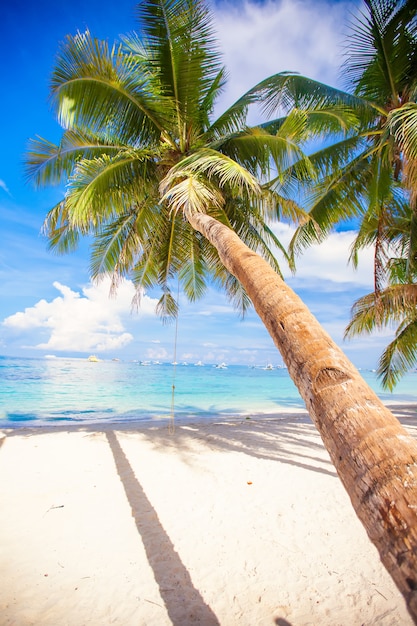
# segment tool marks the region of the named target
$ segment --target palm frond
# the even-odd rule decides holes
[[[208,88],[206,93],[200,103],[200,110],[201,124],[202,128],[206,129],[208,136],[211,136],[215,129],[211,125],[210,117],[214,108],[216,99],[217,99],[224,88],[226,83],[226,71],[224,67],[222,67],[212,81]]]
[[[322,242],[332,230],[338,222],[362,215],[364,211],[364,194],[371,177],[367,155],[367,151],[348,162],[345,166],[317,182],[306,200],[307,206],[309,206],[308,219],[296,229],[290,245],[291,254],[296,255],[301,253],[303,249],[313,244]],[[316,162],[313,157],[312,162]]]
[[[158,280],[160,286],[162,286],[163,290],[167,289],[170,280],[179,269],[181,265],[181,261],[176,253],[176,243],[181,241],[181,237],[177,231],[181,225],[181,220],[182,216],[178,217],[175,213],[171,213],[170,219],[166,220],[163,226],[164,235],[161,239],[158,247],[159,259],[159,266],[160,268]],[[180,246],[182,249],[182,242]]]
[[[163,194],[176,179],[192,175],[203,176],[209,181],[213,181],[221,188],[228,188],[232,187],[241,193],[248,192],[254,194],[260,194],[260,186],[258,180],[244,167],[226,155],[209,148],[201,148],[191,155],[184,158],[175,166],[170,171],[165,178],[160,187]]]
[[[330,133],[334,137],[333,142],[337,141],[337,137],[341,135],[345,137],[347,133],[358,132],[360,129],[361,120],[357,112],[346,106],[336,104],[334,105],[327,105],[321,108],[305,109],[298,109],[294,107],[287,116],[275,119],[262,123],[261,127],[272,134],[279,133],[279,131],[290,115],[300,110],[305,117],[305,124],[304,137],[300,137],[300,141],[312,139],[317,140],[322,138],[327,139]]]
[[[68,36],[61,46],[51,81],[51,96],[56,107],[59,121],[64,128],[88,132],[103,139],[117,132],[120,143],[132,145],[155,143],[163,131],[171,109],[170,104],[160,93],[157,99],[150,88],[147,74],[142,74],[133,57],[124,53],[121,45],[110,48],[107,43],[94,39],[88,31],[73,36]]]
[[[189,301],[195,301],[203,297],[207,288],[207,266],[204,257],[204,249],[202,246],[201,238],[191,228],[188,222],[184,221],[181,237],[181,243],[184,254],[182,263],[178,273],[178,278],[183,289]]]
[[[213,122],[207,132],[216,140],[220,140],[236,133],[240,133],[247,126],[246,122],[249,106],[257,101],[257,95],[253,95],[248,93],[236,101],[230,106]]]
[[[89,223],[97,225],[114,215],[119,211],[123,212],[136,198],[146,193],[152,192],[149,179],[152,168],[152,163],[146,151],[132,151],[119,152],[114,158],[104,154],[93,159],[83,159],[76,164],[73,174],[69,180],[67,194],[67,205],[71,220],[73,225],[82,227]]]
[[[241,284],[232,274],[228,274],[222,282],[222,287],[226,292],[229,301],[238,313],[243,320],[247,312],[252,305],[252,303],[244,288]]]
[[[299,180],[307,178],[311,180],[314,176],[314,171],[308,159],[299,145],[296,124],[293,117],[287,124],[283,125],[279,132],[275,134],[271,134],[259,127],[249,128],[240,133],[224,138],[221,144],[217,142],[216,147],[229,158],[243,166],[248,172],[262,180],[270,178],[271,168],[279,172],[280,181],[287,177],[291,168],[293,175],[296,170]]]
[[[385,240],[392,250],[391,254],[395,256],[403,256],[408,254],[410,239],[412,211],[407,194],[400,183],[391,180],[391,186],[390,193],[384,198],[384,202],[379,205],[384,211],[384,219],[383,232]],[[360,226],[358,230],[358,240],[363,239],[363,245],[359,244],[359,248],[363,248],[373,244],[379,218],[381,212],[380,208],[374,206],[364,210]]]
[[[408,103],[399,108],[390,111],[387,119],[387,123],[395,137],[396,140],[401,148],[406,154],[408,159],[417,160],[417,103]]]
[[[191,3],[187,0],[150,0],[138,5],[138,14],[146,41],[146,46],[148,53],[148,63],[157,69],[162,93],[175,103],[179,144],[182,151],[187,144],[187,125],[192,119],[199,120],[201,115],[201,102],[207,99],[213,91],[213,84],[219,84],[220,58],[213,32],[211,15],[207,5],[199,0],[195,0]]]
[[[278,274],[282,276],[279,262],[276,256],[277,250],[292,269],[292,262],[288,255],[287,250],[279,240],[265,218],[273,213],[273,209],[266,209],[266,204],[272,204],[277,202],[275,195],[265,190],[260,198],[250,198],[230,196],[226,194],[224,206],[215,212],[208,212],[219,221],[223,223],[236,232],[240,238],[248,247],[257,252],[266,259]],[[276,212],[273,218],[277,219]]]
[[[417,262],[417,217],[415,209],[411,215],[409,235],[409,248],[407,258],[406,270],[407,274],[406,274],[409,281],[416,274]]]
[[[286,190],[291,187],[290,183],[280,187],[281,194],[276,188],[270,188],[269,184],[264,187],[264,191],[262,201],[262,215],[269,222],[286,221],[298,225],[306,223],[309,219],[309,215],[303,208],[298,201],[291,198],[291,192],[287,195]]]
[[[107,225],[97,234],[93,242],[90,267],[90,273],[93,279],[97,279],[104,275],[112,275],[114,285],[122,278],[128,276],[131,269],[135,264],[136,260],[142,249],[141,240],[138,234],[137,227],[137,221],[138,217],[136,211],[131,210]]]
[[[404,86],[409,82],[410,72],[414,64],[416,56],[415,45],[415,34],[412,27],[413,18],[416,14],[415,3],[410,0],[367,0],[364,9],[352,25],[346,51],[346,59],[343,69],[346,79],[353,83],[356,94],[373,102],[380,102],[393,103],[396,107],[400,101]]]
[[[178,304],[177,302],[168,288],[166,288],[162,294],[156,306],[156,311],[157,315],[161,317],[163,323],[172,322],[178,315]]]
[[[38,186],[49,184],[55,185],[63,182],[70,177],[76,164],[82,159],[91,159],[102,156],[103,152],[113,156],[128,147],[115,143],[104,142],[82,133],[73,131],[65,131],[58,146],[40,137],[30,140],[25,164],[27,176]]]
[[[257,101],[261,103],[263,112],[268,118],[291,111],[293,107],[305,110],[319,110],[336,106],[345,107],[353,111],[365,122],[370,123],[379,107],[374,103],[368,102],[351,94],[298,74],[283,72],[269,77],[259,83],[244,95],[253,102]]]
[[[216,119],[211,124],[207,131],[207,136],[211,138],[212,142],[219,141],[222,145],[228,137],[232,137],[236,133],[240,133],[244,127],[245,129],[248,110],[247,104],[238,102],[231,106]]]
[[[386,348],[380,358],[378,366],[377,372],[382,381],[382,386],[388,390],[392,391],[398,382],[406,372],[416,365],[417,359],[417,319],[415,318],[398,331],[395,338]]]
[[[351,319],[345,331],[345,337],[352,337],[363,333],[370,334],[373,330],[400,323],[406,318],[414,317],[417,305],[417,284],[410,284],[404,285],[391,285],[377,295],[373,292],[362,297],[356,301],[352,307]],[[377,312],[377,298],[381,306]]]
[[[48,248],[53,251],[59,254],[65,254],[73,251],[77,248],[81,236],[88,233],[87,229],[83,230],[74,228],[71,223],[69,217],[65,198],[49,211],[44,221],[42,228],[42,232],[48,239]]]
[[[160,258],[159,249],[160,241],[159,237],[154,237],[149,239],[146,246],[143,250],[143,253],[138,257],[134,266],[131,272],[132,280],[136,288],[137,297],[135,298],[134,303],[138,304],[142,291],[148,288],[159,287],[160,265]]]
[[[338,174],[347,179],[350,172],[354,172],[357,168],[359,163],[367,163],[376,149],[373,145],[370,146],[368,140],[360,133],[356,135],[345,137],[321,148],[310,154],[309,159],[317,174],[320,181],[327,177],[336,179]]]
[[[198,175],[191,172],[186,177],[174,184],[172,179],[165,178],[161,184],[162,202],[168,205],[172,213],[182,213],[186,216],[195,212],[206,212],[209,207],[219,207],[223,202],[223,197],[218,188],[207,181],[200,179]]]

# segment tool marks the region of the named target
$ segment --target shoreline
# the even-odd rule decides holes
[[[176,421],[172,434],[167,425],[134,423],[2,429],[0,444],[0,533],[4,540],[0,549],[0,609],[3,625],[102,626],[118,623],[127,626],[186,626],[190,624],[310,626],[413,625],[404,602],[354,512],[317,433],[306,412],[285,412],[270,418]],[[416,404],[396,404],[395,413],[410,432],[417,437]]]
[[[5,382],[4,393],[0,393],[0,429],[35,427],[59,424],[70,425],[102,423],[119,424],[123,422],[134,423],[169,422],[172,405],[172,365],[159,364],[141,368],[137,364],[107,362],[92,364],[86,361],[78,362],[32,359],[5,360],[2,374]],[[286,369],[271,371],[231,365],[223,371],[212,367],[181,367],[175,386],[175,420],[182,422],[192,420],[235,419],[292,413],[295,409],[305,412],[305,405]],[[364,371],[364,380],[385,405],[417,403],[416,385],[417,371],[406,375],[392,394],[381,389],[375,373]]]
[[[150,428],[168,428],[173,421],[175,425],[192,425],[197,424],[202,425],[206,424],[251,421],[259,421],[263,420],[270,421],[281,421],[292,417],[302,419],[311,422],[308,412],[304,409],[295,408],[290,410],[262,413],[247,412],[239,414],[212,413],[204,416],[198,414],[188,415],[175,415],[173,420],[170,416],[144,417],[136,419],[104,420],[100,421],[74,420],[67,422],[61,419],[38,423],[34,422],[26,425],[24,421],[7,425],[0,425],[0,431],[9,435],[25,431],[29,432],[71,430],[122,430],[131,429],[138,430]]]
[[[8,423],[0,420],[0,437],[2,432],[10,434],[22,431],[36,431],[46,429],[62,430],[83,429],[114,429],[160,427],[169,426],[173,419],[168,415],[146,417],[112,420],[113,419],[92,421],[86,420],[65,420],[60,418],[55,420],[51,419],[47,421],[35,421],[25,420]],[[230,421],[237,422],[244,420],[257,420],[278,421],[293,417],[303,418],[312,423],[307,410],[301,407],[279,407],[274,411],[262,412],[248,411],[237,413],[215,412],[203,415],[190,412],[186,414],[182,412],[174,413],[174,423],[180,425],[195,424],[209,424],[215,421],[224,422]],[[417,402],[395,400],[382,402],[398,419],[407,421],[414,416],[417,422]]]

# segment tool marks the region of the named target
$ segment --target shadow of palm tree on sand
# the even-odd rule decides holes
[[[169,616],[174,626],[182,626],[195,623],[210,626],[219,625],[219,621],[211,609],[205,602],[198,590],[194,587],[190,576],[159,520],[157,514],[136,477],[130,464],[113,431],[107,431],[106,436],[113,455],[117,471],[125,491],[137,529],[141,537],[146,553],[148,561],[153,570],[160,594],[165,604]]]

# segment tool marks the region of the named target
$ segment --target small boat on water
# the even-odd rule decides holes
[[[91,362],[99,362],[99,361],[98,357],[94,355],[90,355],[88,358],[88,361]]]

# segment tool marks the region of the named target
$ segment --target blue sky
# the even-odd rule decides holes
[[[39,135],[53,141],[58,141],[60,130],[48,106],[48,83],[58,44],[66,35],[88,27],[94,35],[111,41],[136,27],[133,0],[110,2],[72,0],[27,2],[16,0],[4,6],[0,30],[3,90],[0,101],[3,147],[0,168],[0,354],[34,356],[53,354],[60,356],[84,356],[95,352],[102,358],[173,360],[175,328],[171,325],[163,326],[153,312],[157,294],[146,293],[139,313],[131,311],[132,286],[128,283],[121,288],[116,299],[109,299],[107,283],[92,285],[89,280],[87,244],[71,255],[57,256],[49,252],[40,231],[46,212],[61,198],[62,189],[35,190],[24,178],[23,159],[29,138]],[[297,71],[332,85],[340,85],[339,71],[345,26],[350,13],[358,8],[356,0],[329,2],[322,0],[274,0],[262,2],[218,1],[214,6],[217,33],[229,76],[229,85],[218,105],[220,111],[255,83],[273,73],[284,70]],[[336,341],[358,367],[375,367],[379,355],[388,338],[384,336],[363,337],[355,341],[343,342],[342,338],[353,300],[372,289],[372,251],[361,258],[358,272],[354,272],[347,264],[352,232],[334,233],[324,245],[310,249],[299,261],[295,278],[283,269],[288,281]],[[201,302],[191,305],[180,298],[177,357],[180,362],[281,363],[280,356],[255,313],[251,312],[243,323],[220,292],[209,291]],[[288,226],[277,225],[276,230],[284,242],[290,241],[291,231]]]

